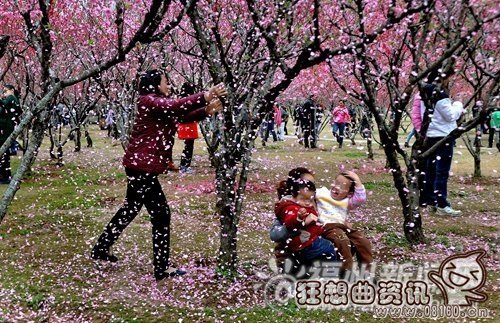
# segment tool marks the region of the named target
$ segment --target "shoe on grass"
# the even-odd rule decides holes
[[[193,174],[194,172],[194,170],[190,167],[180,167],[179,173],[180,172],[182,174]]]
[[[110,262],[117,262],[118,260],[119,259],[115,256],[111,254],[107,251],[94,247],[91,252],[91,258],[95,260],[102,260]]]
[[[179,168],[177,167],[176,166],[172,161],[169,161],[168,164],[167,169],[170,171],[176,172],[179,171]]]
[[[440,215],[455,216],[459,216],[463,213],[461,211],[457,210],[455,210],[449,206],[445,206],[447,207],[441,208],[437,207],[436,215]]]
[[[158,282],[166,278],[173,277],[182,276],[186,274],[187,272],[185,271],[172,266],[171,266],[168,268],[163,272],[159,274],[157,273],[155,273],[155,277],[157,282]]]

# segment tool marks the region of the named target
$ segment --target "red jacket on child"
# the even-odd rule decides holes
[[[293,231],[300,231],[300,234],[291,238],[291,241],[287,241],[287,246],[293,251],[299,251],[308,247],[322,234],[323,230],[322,226],[317,225],[316,221],[304,226],[304,222],[298,219],[298,214],[300,209],[306,209],[307,213],[311,213],[317,216],[317,210],[313,207],[306,207],[299,204],[290,199],[284,198],[275,204],[275,213],[278,219],[283,222],[287,229]]]

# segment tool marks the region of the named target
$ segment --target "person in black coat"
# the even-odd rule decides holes
[[[19,122],[19,117],[22,113],[17,93],[14,86],[10,85],[4,85],[2,98],[0,101],[0,146],[2,146],[7,140],[10,135],[14,130],[15,126]],[[9,184],[11,179],[10,155],[9,150],[0,157],[0,184]]]
[[[298,115],[300,119],[300,123],[302,130],[304,142],[304,147],[309,148],[316,148],[316,105],[311,96],[309,96],[306,100],[302,106]]]

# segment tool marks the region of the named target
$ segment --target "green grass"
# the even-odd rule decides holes
[[[393,188],[394,186],[394,184],[388,181],[364,181],[363,184],[367,190],[380,189],[384,189]]]
[[[39,310],[41,307],[46,298],[46,295],[42,293],[38,294],[36,294],[29,297],[30,298],[27,302],[27,307],[32,309],[33,310]]]
[[[435,240],[436,243],[439,243],[444,245],[444,246],[448,247],[450,246],[450,242],[448,237],[446,236],[437,236]]]
[[[353,151],[348,151],[344,153],[343,152],[343,156],[345,156],[347,158],[366,158],[366,156],[367,156],[365,152]]]
[[[400,246],[408,247],[409,245],[406,239],[403,234],[400,233],[388,232],[384,237],[383,239],[386,245],[390,247],[402,247]]]

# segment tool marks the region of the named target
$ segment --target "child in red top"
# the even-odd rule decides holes
[[[331,260],[338,259],[332,244],[327,240],[321,237],[322,231],[322,227],[317,223],[318,217],[314,202],[314,197],[316,189],[313,181],[314,179],[310,172],[301,174],[300,169],[294,169],[289,174],[286,184],[288,190],[291,195],[285,196],[275,205],[275,212],[278,219],[284,224],[287,229],[293,233],[297,233],[286,241],[286,246],[293,252],[297,252],[298,256],[305,260],[312,260],[318,258],[325,258]]]
[[[293,232],[300,231],[299,235],[294,236],[288,244],[289,248],[293,251],[299,251],[309,247],[316,238],[321,235],[322,231],[321,226],[316,225],[318,215],[311,197],[314,197],[315,190],[311,189],[312,182],[304,181],[299,185],[303,185],[297,193],[289,199],[284,199],[277,203],[275,207],[275,212],[280,220],[283,222],[287,229]]]

